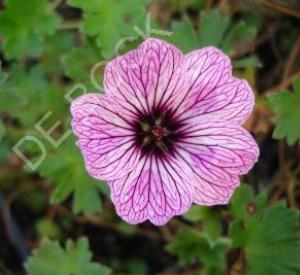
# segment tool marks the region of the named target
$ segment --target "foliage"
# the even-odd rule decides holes
[[[7,75],[6,74],[2,72],[1,63],[0,64],[0,85],[1,89],[2,87],[5,82],[7,78]],[[2,92],[2,88],[0,91],[1,92]]]
[[[172,26],[173,35],[170,38],[171,41],[187,52],[200,47],[211,46],[213,45],[222,48],[227,53],[232,55],[235,51],[235,43],[243,41],[249,41],[254,38],[257,32],[259,24],[258,20],[253,20],[252,24],[247,24],[242,20],[234,24],[230,21],[230,17],[220,15],[217,10],[213,10],[209,11],[202,11],[199,17],[199,31],[195,30],[192,22],[189,18],[185,16],[182,21],[174,22]]]
[[[181,228],[177,233],[174,241],[167,246],[167,250],[175,254],[179,257],[181,264],[189,264],[198,262],[202,262],[205,268],[205,274],[216,275],[221,273],[226,268],[225,254],[230,244],[225,240],[227,239],[219,238],[216,240],[212,240],[205,234],[189,228]]]
[[[215,240],[219,237],[220,237],[221,233],[220,213],[206,207],[194,206],[185,214],[184,218],[188,220],[193,222],[197,222],[201,221],[204,231],[208,236],[210,239]]]
[[[56,204],[64,202],[73,192],[73,202],[72,209],[75,214],[82,212],[86,215],[91,215],[101,210],[101,200],[98,192],[101,184],[103,185],[102,190],[104,190],[104,184],[97,181],[89,177],[83,168],[84,164],[80,154],[78,150],[75,146],[75,139],[71,139],[57,149],[55,152],[50,153],[40,168],[40,174],[45,177],[53,181],[56,185],[51,197],[51,202]]]
[[[48,10],[47,0],[30,0],[26,1],[18,0],[6,0],[4,2],[6,9],[0,13],[0,35],[2,35],[6,38],[3,47],[5,53],[8,58],[14,58],[19,59],[26,55],[37,55],[41,54],[45,37],[54,33],[56,28],[60,21],[60,19],[56,13]]]
[[[230,225],[229,239],[222,237],[220,227],[220,218],[216,216],[215,212],[208,208],[196,206],[189,211],[185,216],[189,221],[201,221],[202,232],[189,227],[181,228],[177,233],[173,242],[167,246],[168,251],[172,252],[178,256],[182,264],[189,264],[197,262],[202,262],[205,268],[204,270],[205,274],[220,274],[226,266],[225,255],[229,248],[234,248],[239,247],[245,251],[246,259],[246,274],[264,275],[269,272],[274,275],[289,274],[299,274],[300,270],[300,265],[298,259],[300,255],[300,241],[298,236],[299,230],[299,213],[294,209],[288,209],[283,201],[270,206],[267,205],[267,196],[264,192],[255,198],[252,189],[248,186],[241,186],[232,198],[230,206],[234,218]]]
[[[133,31],[133,26],[140,26],[140,24],[144,22],[145,14],[145,6],[148,0],[126,0],[120,1],[116,0],[108,1],[86,0],[87,1],[75,0],[69,0],[68,3],[73,6],[82,9],[84,13],[84,19],[82,23],[82,28],[85,33],[90,36],[94,36],[97,44],[102,50],[103,55],[105,58],[109,58],[113,56],[117,45],[124,37],[136,35]]]
[[[34,251],[33,255],[26,264],[26,270],[28,271],[28,275],[38,275],[42,274],[47,275],[80,275],[84,274],[89,275],[106,275],[110,274],[110,270],[106,267],[98,263],[91,262],[92,255],[89,249],[88,241],[86,238],[82,238],[75,242],[69,240],[66,242],[66,246],[65,250],[61,247],[57,241],[44,240],[40,248]]]
[[[98,89],[99,91],[98,87],[95,87],[91,81],[91,76],[90,72],[97,63],[101,65],[98,70],[102,69],[105,64],[104,62],[102,66],[102,58],[99,50],[94,47],[90,45],[86,45],[85,47],[77,48],[73,48],[69,54],[65,55],[63,60],[64,62],[65,74],[73,80],[79,83],[84,86],[86,90],[93,89],[93,90]],[[101,85],[102,81],[101,75],[97,71],[94,75],[98,84]]]
[[[45,72],[49,74],[51,78],[58,80],[58,77],[63,74],[64,70],[63,66],[61,66],[62,56],[70,53],[70,49],[73,49],[75,41],[74,33],[65,31],[61,31],[55,33],[55,34],[46,38],[43,53],[43,59],[41,60],[41,64],[44,68]]]
[[[203,262],[205,274],[220,274],[226,268],[225,254],[230,245],[227,239],[223,238],[221,235],[221,226],[219,213],[205,207],[195,206],[188,211],[185,217],[187,220],[195,222],[198,221],[202,223],[203,232],[200,232],[191,228],[186,227],[179,230],[176,235],[175,240],[167,246],[168,251],[172,252],[178,256],[182,264],[188,264],[198,262]]]
[[[17,120],[18,119],[25,129],[28,128],[33,127],[36,122],[50,110],[53,114],[53,119],[58,119],[66,114],[67,110],[67,106],[66,101],[63,100],[63,91],[61,87],[55,83],[50,83],[46,76],[42,67],[38,65],[33,66],[28,70],[20,65],[15,64],[11,67],[9,78],[3,87],[2,98],[4,98],[0,104],[0,111],[5,112],[12,112]]]
[[[273,94],[267,97],[270,103],[271,103],[272,107],[276,114],[275,121],[276,127],[273,134],[274,138],[279,139],[286,138],[288,144],[292,145],[300,139],[300,77],[294,81],[293,92],[285,91]]]
[[[2,96],[3,90],[4,92],[3,88],[5,81],[6,83],[7,76],[6,74],[2,72],[1,63],[0,64],[0,96]],[[0,141],[1,141],[6,132],[6,128],[4,124],[0,118]]]
[[[235,219],[230,228],[230,237],[232,238],[234,247],[241,247],[245,249],[246,259],[247,263],[246,268],[246,274],[251,274],[262,275],[266,274],[283,275],[281,274],[294,275],[299,274],[300,270],[300,264],[298,260],[300,256],[299,223],[299,214],[297,210],[287,208],[284,202],[279,202],[269,207],[267,205],[267,198],[266,194],[262,193],[258,196],[254,197],[253,192],[250,187],[242,186],[234,196],[231,202],[232,211]]]

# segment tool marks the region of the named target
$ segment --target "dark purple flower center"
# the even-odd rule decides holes
[[[170,110],[164,110],[156,109],[149,113],[141,115],[136,122],[134,128],[136,135],[136,143],[141,149],[143,153],[148,154],[150,153],[162,156],[166,153],[169,153],[173,151],[175,143],[180,140],[181,136],[180,129],[183,126],[175,120],[173,116],[173,112]]]

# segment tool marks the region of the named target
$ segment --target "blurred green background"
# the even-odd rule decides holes
[[[0,249],[0,275],[22,274],[37,275],[75,275],[130,274],[193,274],[216,275],[222,274],[277,275],[300,275],[299,211],[300,194],[300,0],[152,0],[5,0],[0,2]],[[232,58],[235,75],[247,79],[255,91],[256,97],[255,109],[245,125],[259,143],[261,156],[253,170],[242,179],[243,183],[227,206],[206,207],[194,206],[185,216],[174,218],[164,227],[155,227],[148,222],[138,226],[127,225],[118,218],[111,202],[107,185],[94,180],[88,176],[70,128],[69,105],[73,98],[87,91],[103,92],[101,85],[105,62],[135,47],[150,35],[171,42],[186,52],[209,45],[216,45]]]

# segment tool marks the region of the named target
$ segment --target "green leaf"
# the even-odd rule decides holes
[[[64,57],[64,61],[65,71],[66,75],[75,81],[75,82],[83,84],[89,90],[97,90],[97,86],[96,88],[91,81],[91,70],[96,64],[100,64],[97,71],[94,75],[96,79],[95,79],[99,85],[102,83],[102,74],[100,73],[104,68],[105,64],[101,55],[97,49],[93,48],[89,45],[85,45],[84,47],[80,48],[74,48],[69,54]]]
[[[0,140],[1,142],[6,133],[6,127],[2,120],[0,118]]]
[[[170,42],[178,46],[184,52],[188,52],[194,49],[199,48],[200,44],[199,37],[198,33],[195,30],[191,21],[186,15],[181,21],[177,21],[173,22],[171,28],[173,33],[172,34],[169,39]]]
[[[47,0],[29,0],[25,1],[21,0],[5,0],[5,10],[0,13],[0,33],[4,38],[3,49],[7,58],[12,59],[19,59],[27,55],[39,55],[41,52],[43,43],[46,36],[53,34],[60,21],[60,19],[56,13],[48,11],[48,4]]]
[[[262,63],[260,61],[257,56],[251,56],[236,60],[238,61],[233,61],[233,66],[236,68],[253,68],[255,67],[260,68],[262,67]]]
[[[284,91],[273,94],[267,97],[276,115],[275,118],[275,122],[276,126],[273,134],[273,138],[280,139],[286,138],[288,144],[293,145],[297,141],[299,141],[300,137],[300,78],[295,81],[293,88],[293,92]]]
[[[69,137],[67,141],[62,144],[58,149],[52,152],[49,152],[39,171],[42,176],[51,180],[56,185],[51,198],[51,203],[61,203],[64,201],[73,193],[73,204],[72,208],[74,213],[77,214],[82,212],[86,215],[92,215],[101,210],[101,200],[99,194],[100,184],[105,184],[91,178],[86,172],[82,158],[78,148],[76,147],[74,138]]]
[[[220,274],[226,267],[225,253],[229,247],[229,243],[224,239],[220,238],[213,242],[204,234],[190,228],[184,227],[179,230],[176,236],[174,241],[167,245],[167,250],[172,253],[178,256],[181,263],[184,264],[190,264],[194,263],[199,262],[203,263],[206,269],[206,274]],[[217,272],[207,272],[213,270]]]
[[[64,94],[62,88],[57,84],[49,82],[41,66],[40,65],[36,65],[30,68],[25,68],[20,65],[12,65],[10,72],[10,76],[3,86],[3,90],[0,94],[0,112],[6,112],[13,113],[13,117],[17,119],[25,129],[32,129],[37,122],[48,112],[51,111],[51,116],[50,120],[54,121],[52,125],[57,121],[62,119],[68,111],[67,102],[64,98]]]
[[[204,11],[200,13],[200,23],[199,30],[196,31],[192,21],[188,17],[184,17],[180,22],[173,22],[171,26],[172,34],[167,40],[179,47],[185,52],[198,49],[201,47],[210,46],[215,46],[221,48],[226,54],[233,55],[238,51],[238,47],[241,43],[246,44],[256,36],[258,29],[258,18],[256,18],[251,20],[235,22],[231,21],[229,17],[221,15],[218,10],[213,9],[208,11]],[[259,60],[256,57],[250,56],[245,59],[235,61],[237,68],[256,67],[260,66]]]
[[[43,72],[40,66],[36,66],[31,68],[26,71],[24,68],[19,65],[13,65],[10,71],[10,76],[4,85],[1,95],[0,107],[0,111],[9,111],[14,113],[14,116],[19,117],[18,109],[22,109],[30,104],[31,99],[35,101],[35,108],[38,101],[40,104],[41,92],[46,88],[47,82]],[[26,116],[23,112],[20,116],[20,119],[27,120]]]
[[[114,51],[119,42],[125,37],[137,36],[133,29],[135,25],[141,27],[145,25],[146,11],[146,5],[149,0],[113,0],[109,1],[87,0],[83,1],[79,0],[69,0],[68,3],[74,7],[82,9],[84,13],[83,30],[87,35],[95,37],[97,45],[102,49],[103,56],[106,58],[110,58],[114,55]]]
[[[207,233],[210,238],[214,240],[221,236],[221,224],[220,220],[221,218],[219,213],[208,207],[205,207],[194,205],[184,216],[187,220],[195,222],[196,221],[201,221],[203,225],[204,233]]]
[[[216,46],[220,46],[221,43],[226,30],[229,27],[230,21],[229,17],[223,16],[221,16],[217,10],[209,10],[211,11],[206,11],[201,13],[200,16],[200,42],[202,47],[207,46],[215,45]]]
[[[4,89],[3,88],[5,83],[7,79],[7,74],[3,73],[2,70],[1,65],[1,61],[0,64],[0,99],[4,98],[3,97],[1,93],[4,93]],[[6,127],[2,120],[0,118],[0,140],[1,142],[3,138],[6,133]]]
[[[250,187],[242,186],[237,191],[231,201],[231,208],[234,215],[234,221],[230,227],[230,235],[233,240],[233,245],[237,247],[241,247],[245,249],[246,259],[246,274],[265,275],[265,274],[280,275],[284,274],[291,275],[299,274],[300,270],[300,265],[299,261],[300,253],[299,228],[299,212],[295,209],[288,209],[283,201],[267,207],[267,196],[263,193],[255,197]]]
[[[76,213],[80,213],[82,210],[86,215],[90,215],[95,213],[99,211],[102,207],[101,201],[99,198],[99,193],[96,189],[97,185],[87,185],[87,183],[83,181],[78,181],[76,184],[74,197],[73,208],[73,212]]]
[[[36,229],[39,235],[40,236],[50,238],[59,238],[60,234],[61,234],[60,229],[56,223],[52,220],[51,219],[43,218],[44,219],[39,219],[36,224]]]
[[[186,9],[201,10],[204,8],[205,0],[186,0],[182,1],[172,0],[170,2],[171,5],[172,3],[172,9],[175,13],[176,11],[178,12],[186,10]]]
[[[3,91],[2,88],[7,79],[8,75],[7,77],[7,74],[2,71],[1,64],[1,60],[0,63],[0,93]]]
[[[231,28],[229,29],[227,34],[222,43],[222,48],[226,53],[230,54],[234,54],[235,52],[235,46],[236,42],[244,41],[248,41],[251,39],[255,38],[257,32],[257,28],[251,25],[247,25],[244,21],[241,21],[236,24],[233,24]]]
[[[70,53],[70,49],[74,49],[74,37],[73,33],[68,32],[64,31],[59,31],[61,32],[57,32],[52,36],[50,36],[45,39],[45,44],[43,50],[43,54],[41,59],[43,67],[53,78],[58,77],[63,73],[62,59],[65,55]]]
[[[81,238],[76,242],[68,240],[66,244],[66,249],[62,248],[57,241],[44,240],[40,248],[39,248],[33,252],[33,256],[31,256],[25,265],[28,275],[84,275],[107,275],[112,272],[106,267],[98,263],[91,262],[92,254],[89,249],[89,246],[87,238]]]

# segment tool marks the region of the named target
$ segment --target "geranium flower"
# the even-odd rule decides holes
[[[259,153],[258,146],[249,133],[241,127],[251,112],[254,104],[254,96],[247,82],[233,77],[230,59],[219,50],[213,47],[204,48],[185,55],[175,47],[161,40],[149,38],[136,49],[122,56],[116,58],[106,65],[104,79],[105,94],[92,93],[81,96],[73,102],[71,107],[73,131],[79,139],[77,143],[84,157],[86,168],[90,175],[98,179],[107,181],[111,191],[111,197],[118,215],[131,224],[136,224],[149,220],[156,225],[164,225],[172,216],[184,214],[193,203],[208,206],[220,204],[227,204],[234,191],[239,185],[239,176],[248,172],[257,160]]]

